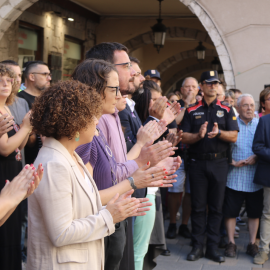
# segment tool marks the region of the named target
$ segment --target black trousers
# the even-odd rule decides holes
[[[104,270],[119,270],[121,260],[122,260],[123,255],[126,243],[126,237],[127,221],[125,220],[121,222],[116,224],[115,225],[115,232],[111,235],[104,238],[105,258],[105,265]]]
[[[189,174],[190,180],[192,211],[191,215],[192,229],[192,235],[194,242],[194,244],[202,247],[204,245],[205,233],[207,233],[207,248],[212,249],[216,249],[220,239],[220,226],[222,218],[222,212],[228,169],[228,164],[226,158],[219,159],[210,161],[206,160],[191,160]],[[206,210],[208,205],[208,217],[207,219]]]

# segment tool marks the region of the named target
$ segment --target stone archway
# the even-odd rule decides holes
[[[1,39],[6,31],[10,26],[22,13],[25,10],[39,0],[0,0],[0,39]]]
[[[166,95],[171,86],[178,81],[188,76],[192,73],[194,72],[212,68],[212,64],[209,62],[205,62],[203,63],[199,63],[195,65],[189,66],[181,70],[175,74],[163,85],[162,84],[163,94]]]
[[[176,64],[184,60],[197,57],[197,53],[196,50],[190,50],[188,51],[184,51],[174,55],[174,56],[168,58],[160,64],[157,66],[157,70],[162,74],[164,72],[169,68],[175,64]],[[212,50],[208,49],[205,54],[206,57],[211,56],[209,57],[213,56],[213,57],[217,56],[217,54],[216,50]]]
[[[180,1],[185,5],[196,15],[203,25],[211,38],[211,39],[215,46],[222,66],[224,73],[225,80],[227,84],[227,89],[231,88],[235,88],[235,80],[232,63],[231,62],[230,56],[222,37],[221,36],[216,26],[204,7],[200,4],[198,0],[178,0]]]
[[[169,38],[187,38],[196,40],[207,43],[211,45],[213,45],[213,43],[207,32],[196,29],[191,28],[173,27],[168,27],[167,30],[166,39]],[[145,45],[152,44],[153,44],[153,37],[152,30],[148,32],[144,33],[137,36],[125,42],[124,44],[129,50],[131,52]]]

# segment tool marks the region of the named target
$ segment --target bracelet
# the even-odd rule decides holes
[[[128,179],[132,188],[132,189],[136,190],[137,188],[134,182],[134,181],[133,177],[129,177],[126,179]]]

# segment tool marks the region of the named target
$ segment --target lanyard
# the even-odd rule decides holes
[[[108,145],[104,136],[102,132],[97,128],[98,133],[100,138],[101,138],[103,142],[103,146],[101,146],[102,149],[108,160],[110,164],[111,169],[112,181],[113,185],[116,185],[118,182],[116,178],[116,173],[115,173],[117,169],[117,164],[113,155],[112,151]]]

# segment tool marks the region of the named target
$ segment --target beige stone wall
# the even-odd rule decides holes
[[[270,0],[264,0],[257,1],[253,0],[228,0],[224,1],[210,0],[180,0],[192,10],[202,22],[212,39],[218,51],[221,61],[225,68],[229,65],[229,60],[231,62],[235,86],[244,92],[252,94],[257,102],[259,99],[259,94],[265,84],[270,84],[270,52],[269,48],[270,38],[270,18],[268,14],[270,9]],[[219,49],[219,44],[224,44]]]
[[[48,55],[52,52],[59,53],[63,55],[65,34],[78,39],[84,41],[85,51],[95,44],[95,32],[96,24],[89,20],[74,13],[65,10],[49,2],[43,1],[38,1],[21,14],[11,25],[5,33],[0,41],[0,61],[7,59],[12,59],[16,61],[18,60],[18,33],[19,21],[26,22],[43,28],[44,32],[43,57],[43,61],[48,62]],[[65,19],[69,17],[75,18],[73,23]],[[61,15],[56,15],[53,11],[61,12]]]
[[[18,21],[14,21],[16,22],[13,22],[5,33],[0,41],[0,61],[7,60],[7,59],[17,61],[18,59]]]

